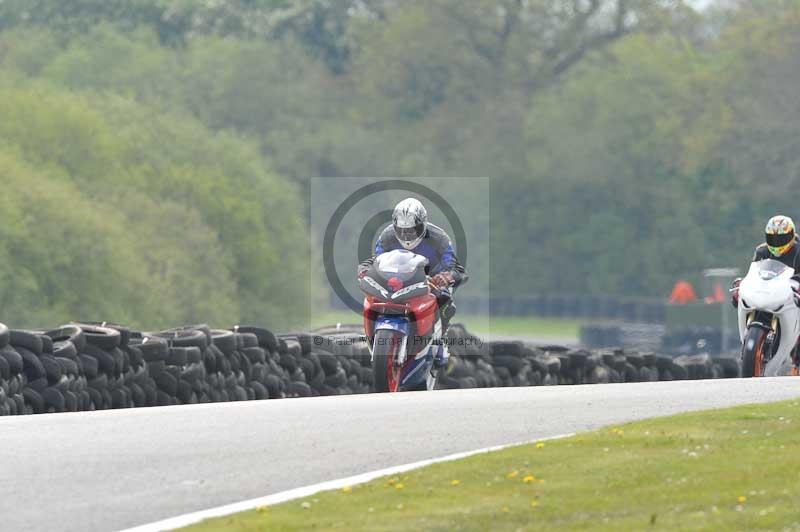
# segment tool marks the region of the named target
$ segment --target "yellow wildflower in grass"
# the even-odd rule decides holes
[[[342,488],[342,491],[345,493],[351,493],[352,491],[352,487],[350,486],[346,486]]]
[[[398,490],[402,490],[404,488],[404,484],[402,483],[397,483],[393,486]]]
[[[539,506],[539,502],[536,500],[532,500],[530,504],[531,506],[535,508]]]
[[[397,477],[392,477],[394,478],[390,478],[387,482],[387,484],[392,485],[397,484],[395,483],[399,482],[399,478]]]
[[[506,506],[505,505],[502,509],[503,514],[504,513],[508,513],[509,512],[509,508]]]
[[[517,470],[513,470],[515,471],[509,472],[506,476],[507,478],[512,479],[517,477],[519,473]]]
[[[545,443],[541,442],[537,442],[535,446],[537,449],[541,449],[545,447]]]
[[[256,508],[256,511],[259,513],[264,513],[268,511],[270,507],[266,506],[260,506]]]
[[[740,504],[744,504],[746,501],[746,496],[743,495],[738,497],[738,503]]]
[[[453,486],[457,486],[460,485],[460,480],[456,479],[454,479],[451,481],[451,485]]]
[[[523,482],[527,484],[530,483],[534,482],[536,479],[533,475],[528,475],[523,478]]]

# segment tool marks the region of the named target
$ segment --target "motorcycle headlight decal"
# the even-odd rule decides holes
[[[389,294],[387,290],[371,277],[366,275],[363,279],[367,284],[379,291],[380,294],[385,298],[389,298]]]
[[[414,284],[413,284],[403,288],[392,294],[392,299],[403,296],[404,295],[415,290],[423,288],[428,285],[424,282],[419,282]]]

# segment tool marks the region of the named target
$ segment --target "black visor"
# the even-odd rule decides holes
[[[768,246],[775,247],[782,247],[790,243],[794,237],[794,232],[783,234],[766,234],[766,241]]]
[[[403,228],[395,226],[395,233],[399,241],[413,241],[419,238],[423,235],[424,231],[424,224],[419,223],[412,227],[407,228]]]

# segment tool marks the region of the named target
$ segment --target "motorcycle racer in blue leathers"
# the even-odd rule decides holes
[[[442,336],[445,337],[447,330],[456,310],[453,300],[454,291],[467,277],[465,270],[458,259],[449,237],[443,229],[429,222],[426,209],[418,199],[407,198],[397,204],[393,211],[392,222],[380,234],[377,240],[373,256],[359,263],[359,277],[363,276],[368,268],[380,254],[397,249],[405,249],[428,258],[428,274],[430,278],[429,283],[437,297],[442,319]],[[440,366],[446,364],[448,355],[446,345],[439,352],[435,362]]]

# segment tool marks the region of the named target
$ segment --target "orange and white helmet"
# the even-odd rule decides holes
[[[773,256],[780,257],[792,249],[795,242],[795,225],[791,218],[781,215],[777,215],[769,219],[765,229],[766,237],[766,241],[769,251]]]

